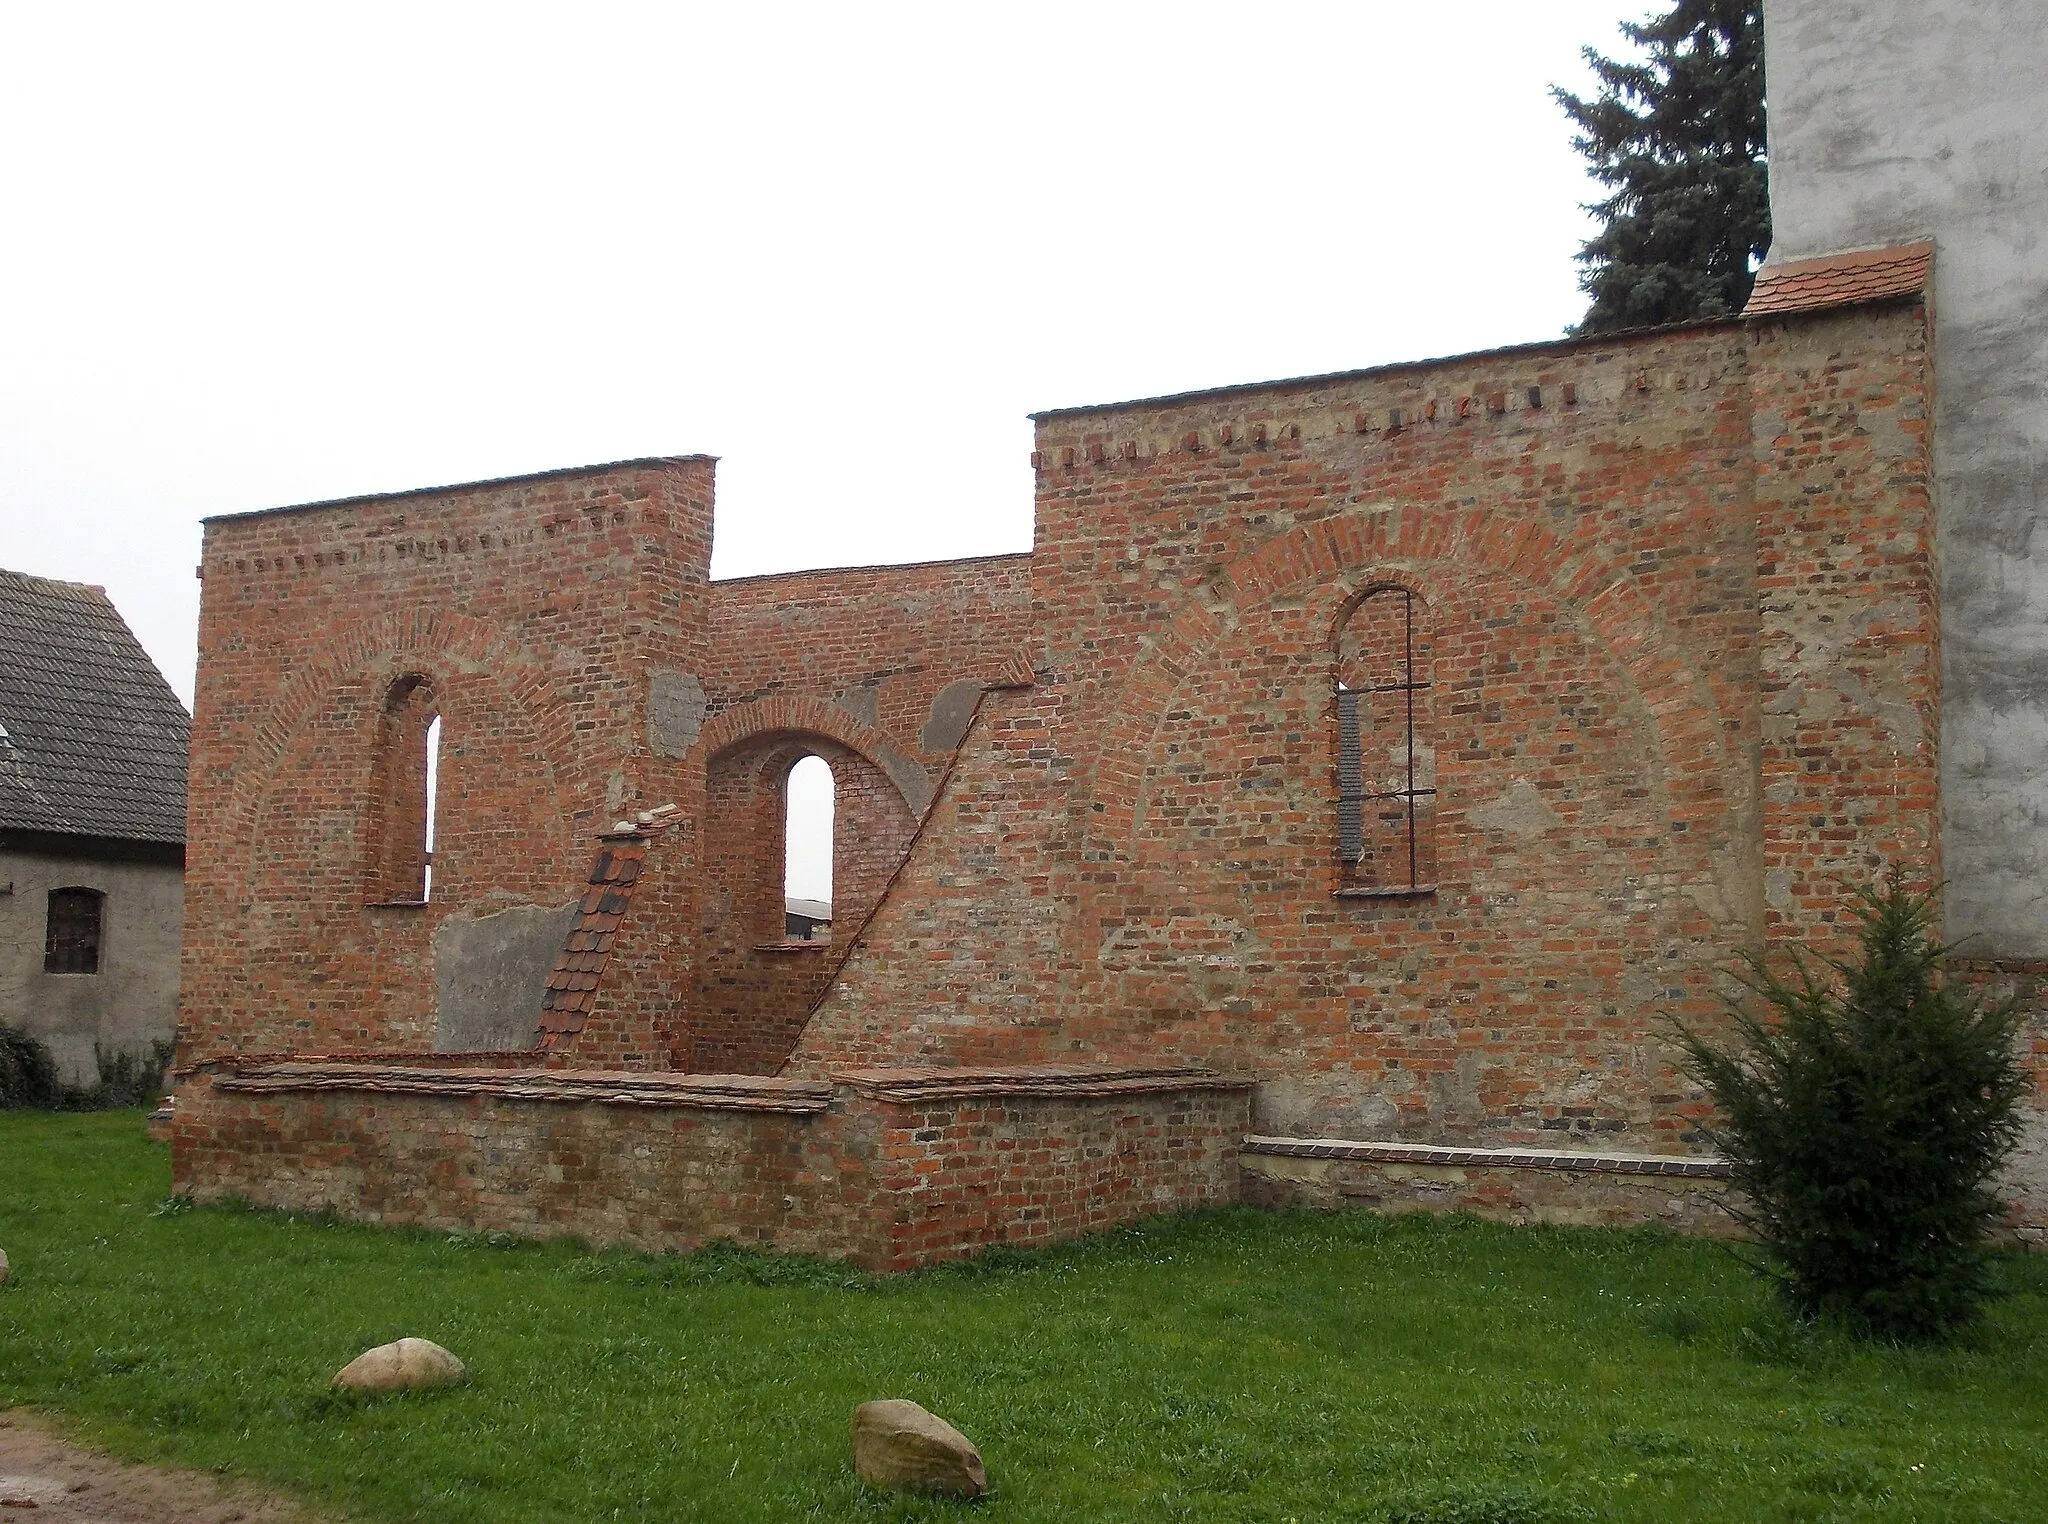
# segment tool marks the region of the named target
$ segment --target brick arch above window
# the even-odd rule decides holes
[[[784,694],[724,709],[705,723],[693,753],[706,762],[740,745],[787,732],[796,743],[806,734],[822,737],[860,754],[890,779],[914,814],[922,817],[931,802],[932,782],[920,763],[895,746],[886,734],[838,706],[806,695]]]
[[[1656,608],[1631,584],[1628,564],[1592,525],[1560,535],[1532,516],[1510,517],[1485,510],[1362,504],[1278,536],[1220,568],[1197,594],[1185,600],[1131,668],[1107,708],[1090,754],[1076,773],[1074,836],[1106,861],[1127,855],[1142,807],[1132,759],[1149,753],[1188,673],[1202,670],[1236,624],[1237,612],[1320,584],[1361,588],[1383,578],[1423,587],[1482,571],[1511,578],[1553,603],[1616,661],[1652,746],[1663,758],[1687,758],[1686,767],[1664,767],[1660,808],[1675,822],[1730,820],[1749,798],[1741,754],[1726,746],[1700,674],[1685,666],[1682,644],[1665,637]],[[1085,956],[1096,924],[1112,907],[1096,903],[1103,891],[1084,881],[1073,889],[1082,910],[1072,920],[1073,955]],[[1689,831],[1687,850],[1713,851],[1709,832]]]
[[[276,789],[291,782],[282,776],[308,725],[334,704],[336,693],[359,685],[380,696],[396,678],[415,672],[435,676],[459,669],[470,683],[485,677],[494,707],[517,715],[521,728],[531,733],[546,758],[545,776],[535,780],[534,792],[551,806],[555,822],[573,821],[578,811],[559,783],[562,770],[580,751],[571,713],[543,667],[529,660],[502,630],[488,621],[445,611],[415,610],[381,614],[345,627],[282,686],[242,748],[236,767],[236,783],[218,839],[236,846],[245,883],[262,848],[258,826]]]

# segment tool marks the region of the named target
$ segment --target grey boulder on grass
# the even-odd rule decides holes
[[[0,1284],[4,1284],[8,1280],[10,1272],[9,1263],[4,1250],[0,1250]]]
[[[363,1392],[388,1392],[429,1388],[458,1383],[466,1379],[466,1367],[455,1355],[432,1341],[410,1337],[368,1350],[338,1372],[331,1383],[334,1389]]]
[[[985,1469],[976,1446],[955,1428],[912,1401],[892,1399],[866,1402],[855,1411],[852,1426],[852,1448],[855,1471],[861,1481],[877,1488],[966,1499],[980,1498],[989,1490]]]

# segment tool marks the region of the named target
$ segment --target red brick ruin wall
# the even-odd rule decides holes
[[[192,1063],[218,1052],[436,1047],[435,945],[454,922],[514,909],[565,906],[578,895],[594,836],[627,801],[645,798],[652,759],[644,735],[646,666],[694,660],[703,647],[712,486],[709,460],[679,460],[211,521],[202,561],[201,665],[193,730],[180,1059]],[[381,807],[394,779],[424,777],[414,680],[428,691],[443,726],[433,898],[424,904],[380,871],[390,836],[418,832],[418,813]],[[405,749],[380,756],[380,739]]]
[[[1909,302],[1583,342],[1041,418],[1032,556],[708,583],[709,463],[649,462],[209,525],[193,787],[183,1062],[231,1051],[444,1050],[486,1016],[548,985],[549,1047],[518,1062],[576,1069],[748,1074],[836,1092],[832,1118],[744,1117],[697,1102],[661,1107],[206,1091],[179,1129],[179,1180],[291,1205],[363,1199],[371,1216],[579,1232],[671,1247],[722,1232],[897,1264],[1078,1227],[1192,1200],[1216,1199],[1233,1090],[1215,1099],[953,1101],[938,1121],[849,1077],[900,1066],[1189,1065],[1256,1083],[1253,1129],[1271,1135],[1679,1154],[1697,1150],[1705,1102],[1674,1070],[1670,1018],[1710,1027],[1742,951],[1840,947],[1847,894],[1887,865],[1938,882],[1936,651],[1926,312]],[[835,771],[835,922],[827,946],[781,946],[784,786],[804,754]],[[430,711],[444,726],[432,900],[391,905],[392,772]],[[596,859],[596,835],[663,803],[677,808]],[[1342,862],[1352,796],[1366,855]]]
[[[1843,927],[1843,895],[1890,862],[1937,880],[1934,621],[1925,313],[1903,304],[1743,328],[1729,324],[1041,419],[1033,690],[989,695],[981,725],[899,880],[807,1031],[791,1074],[877,1063],[996,1063],[1097,1057],[1197,1063],[1257,1078],[1259,1130],[1305,1136],[1551,1144],[1563,1137],[1664,1153],[1696,1147],[1703,1102],[1674,1070],[1667,1018],[1713,1025],[1726,969],[1765,937],[1829,945]],[[1410,589],[1433,642],[1434,671],[1417,751],[1433,763],[1436,884],[1424,894],[1348,895],[1338,859],[1337,633],[1370,589]]]
[[[598,835],[621,816],[671,803],[678,808],[608,954],[595,1010],[548,1057],[557,1066],[687,1067],[700,1024],[706,1062],[764,1072],[779,1065],[834,965],[830,952],[754,952],[782,939],[782,787],[789,762],[815,753],[835,769],[838,924],[858,926],[896,866],[985,682],[1015,664],[1029,591],[1026,556],[709,583],[712,462],[689,459],[643,462],[211,521],[204,550],[201,677],[194,738],[183,1051],[192,1061],[237,1052],[433,1051],[480,1044],[449,1007],[482,1003],[499,1024],[484,1046],[530,1048],[542,977],[568,936]],[[432,895],[424,899],[425,725],[441,720]],[[722,791],[719,811],[704,810],[706,780]]]
[[[891,1271],[957,1257],[988,1245],[1039,1246],[1144,1215],[1234,1201],[1247,1106],[1243,1087],[1139,1085],[1119,1094],[900,1095],[862,1075],[836,1086],[783,1086],[720,1102],[644,1095],[636,1102],[517,1098],[518,1075],[464,1098],[393,1089],[230,1091],[236,1080],[198,1075],[181,1091],[173,1140],[181,1189],[291,1210],[334,1210],[383,1222],[452,1230],[481,1224],[540,1237],[570,1234],[657,1251],[689,1250],[715,1238],[842,1257]]]
[[[1023,642],[1029,590],[1028,557],[1008,556],[903,567],[805,573],[714,583],[705,683],[712,697],[703,748],[707,795],[701,830],[701,949],[686,1067],[702,1072],[773,1073],[786,1060],[810,1011],[833,975],[846,937],[863,924],[907,846],[984,685],[1012,665]],[[804,756],[818,756],[832,768],[834,788],[832,932],[816,942],[784,942],[785,787],[791,767]]]

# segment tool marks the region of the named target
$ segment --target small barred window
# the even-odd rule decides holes
[[[103,931],[104,894],[94,889],[73,887],[51,890],[48,895],[44,971],[57,974],[98,974],[100,967]]]
[[[1373,588],[1353,611],[1340,631],[1337,696],[1338,746],[1338,839],[1342,893],[1396,896],[1426,893],[1435,888],[1437,865],[1435,833],[1436,787],[1431,715],[1433,677],[1425,605],[1404,587]]]

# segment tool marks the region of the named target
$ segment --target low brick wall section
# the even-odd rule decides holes
[[[1497,1220],[1615,1226],[1660,1223],[1682,1233],[1735,1237],[1738,1227],[1722,1207],[1728,1171],[1724,1161],[1702,1157],[1564,1152],[1514,1148],[1469,1149],[1413,1144],[1254,1136],[1244,1140],[1241,1157],[1242,1199],[1260,1206],[1361,1207],[1384,1212],[1412,1210],[1466,1211]]]
[[[1122,1067],[855,1071],[820,1080],[385,1063],[357,1055],[344,1060],[217,1062],[183,1075],[172,1130],[176,1188],[199,1199],[241,1198],[263,1207],[329,1211],[366,1222],[563,1236],[680,1252],[719,1238],[841,1258],[893,1271],[967,1255],[992,1244],[1041,1245],[1139,1217],[1236,1199],[1238,1146],[1248,1124],[1249,1086],[1199,1069]]]

